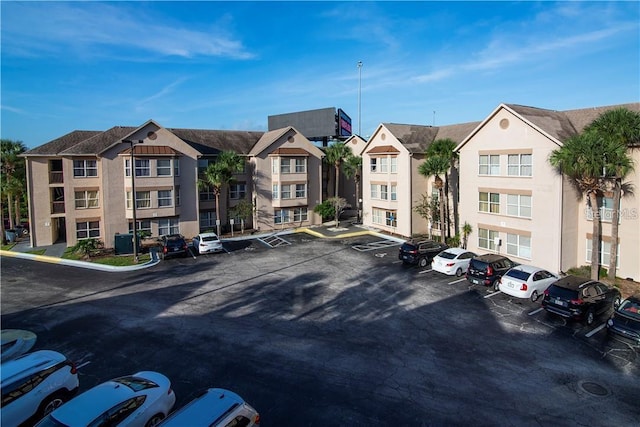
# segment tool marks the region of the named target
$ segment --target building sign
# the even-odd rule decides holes
[[[351,119],[342,109],[338,109],[338,136],[343,137],[347,137],[352,135],[352,126]]]

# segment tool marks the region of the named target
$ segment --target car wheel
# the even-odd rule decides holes
[[[147,422],[145,426],[148,427],[154,427],[160,424],[164,417],[162,414],[156,414]]]
[[[418,263],[421,268],[425,268],[428,264],[428,261],[426,257],[422,258],[420,258]]]
[[[493,286],[493,290],[495,291],[499,291],[499,287],[500,279],[496,279],[495,281],[494,279]]]
[[[464,271],[460,268],[458,268],[455,273],[455,276],[458,277],[462,276],[463,272]]]
[[[40,415],[43,417],[49,414],[62,405],[65,401],[63,394],[58,393],[48,397],[41,403],[39,411]]]
[[[535,303],[539,298],[540,296],[537,290],[533,290],[530,297],[531,301]]]
[[[589,327],[590,326],[594,323],[595,319],[595,314],[593,309],[589,309],[586,315],[586,323]]]

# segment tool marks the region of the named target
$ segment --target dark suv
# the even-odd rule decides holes
[[[615,309],[620,305],[621,299],[621,293],[615,288],[611,288],[602,283],[585,278],[570,275],[556,281],[545,291],[542,306],[546,311],[560,316],[577,320],[584,320],[588,326],[594,323],[596,316],[611,309]]]
[[[175,256],[179,256],[186,257],[188,248],[187,244],[183,236],[179,234],[163,235],[162,238],[162,251],[161,255],[163,259]]]
[[[403,261],[404,264],[410,264],[414,265],[416,264],[423,268],[430,264],[432,260],[437,254],[446,249],[448,249],[448,245],[431,240],[425,240],[417,241],[411,240],[402,244],[399,250],[399,254],[398,258]]]
[[[499,291],[499,282],[503,274],[507,272],[511,268],[518,264],[505,256],[496,254],[484,254],[471,259],[466,273],[466,277],[469,282],[477,285],[492,286],[495,291]]]

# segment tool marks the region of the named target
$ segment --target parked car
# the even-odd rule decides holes
[[[621,295],[619,291],[615,288],[606,286],[605,284],[585,278],[570,275],[556,281],[545,291],[542,306],[548,312],[576,320],[584,320],[588,326],[594,323],[596,316],[620,305]]]
[[[416,264],[423,268],[430,264],[433,258],[442,251],[448,248],[446,244],[430,240],[424,240],[418,241],[410,240],[403,243],[399,249],[399,254],[398,258],[403,261],[404,264],[410,264],[414,265]]]
[[[162,259],[166,259],[171,257],[178,256],[186,257],[188,253],[188,247],[185,239],[182,235],[176,234],[162,236],[162,248],[161,255]]]
[[[538,267],[526,265],[519,265],[508,270],[501,278],[499,282],[499,290],[508,295],[519,298],[529,298],[532,302],[536,302],[548,287],[560,277]]]
[[[0,414],[1,425],[5,427],[16,426],[23,424],[31,424],[54,410],[70,399],[77,393],[79,386],[77,371],[74,363],[58,352],[47,350],[41,350],[25,354],[12,360],[2,363],[0,371],[2,400]]]
[[[260,422],[260,416],[258,412],[248,404],[238,395],[228,390],[217,388],[212,388],[203,392],[195,399],[179,410],[175,412],[160,425],[163,427],[182,427],[186,426],[195,427],[241,426],[246,427],[257,426]]]
[[[158,425],[169,414],[175,403],[176,398],[169,379],[160,373],[149,371],[143,371],[135,374],[114,379],[98,385],[81,394],[52,412],[38,423],[36,427],[60,427],[67,426],[72,427],[91,426],[149,427]]]
[[[35,343],[37,338],[36,334],[30,331],[17,329],[4,329],[0,331],[1,351],[1,361],[3,363],[16,358],[26,353],[31,350]]]
[[[197,254],[202,254],[218,252],[224,251],[223,250],[222,244],[218,237],[216,233],[201,233],[193,238],[193,246]]]
[[[624,300],[614,312],[607,322],[607,329],[609,336],[613,337],[634,345],[640,345],[640,294],[636,294]]]
[[[434,257],[432,261],[432,270],[440,272],[449,275],[454,275],[458,277],[462,276],[463,273],[466,272],[471,258],[478,256],[474,253],[460,248],[450,248],[441,252]]]
[[[466,277],[469,282],[477,285],[492,286],[495,291],[499,290],[499,281],[503,274],[507,272],[511,268],[518,264],[505,256],[497,254],[485,254],[474,257],[470,260],[468,268],[466,273]]]

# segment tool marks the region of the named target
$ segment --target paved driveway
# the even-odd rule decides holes
[[[233,389],[261,412],[263,426],[324,426],[501,425],[570,426],[579,425],[632,425],[640,419],[638,350],[607,340],[605,332],[565,323],[538,310],[539,304],[507,298],[502,294],[491,294],[460,279],[425,270],[403,267],[397,260],[397,246],[378,245],[380,238],[371,236],[329,241],[301,234],[286,236],[290,244],[273,248],[256,241],[234,244],[232,252],[166,261],[148,270],[126,273],[105,273],[15,259],[2,259],[2,328],[30,329],[39,334],[35,348],[49,348],[65,353],[81,364],[81,389],[86,389],[106,379],[143,369],[158,370],[171,378],[179,407],[191,400],[200,390],[213,386]]]

